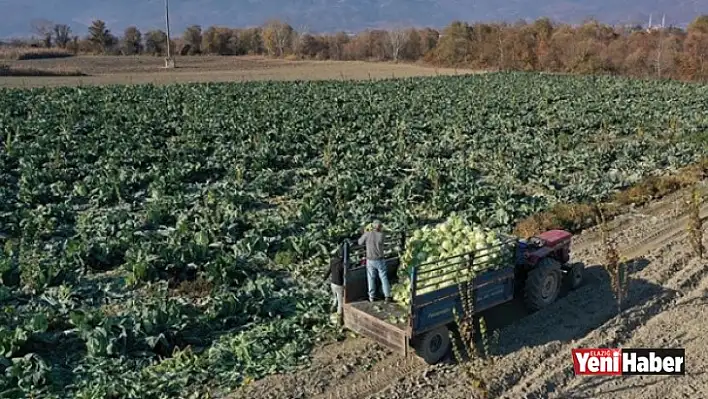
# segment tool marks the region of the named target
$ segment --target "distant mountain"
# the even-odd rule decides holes
[[[708,14],[708,0],[446,0],[183,0],[170,0],[171,27],[177,33],[181,33],[187,25],[196,24],[204,26],[217,25],[240,27],[259,25],[271,18],[278,18],[286,21],[296,28],[306,27],[310,32],[353,31],[397,25],[442,27],[456,19],[467,21],[514,21],[546,16],[560,22],[577,23],[589,17],[611,24],[646,24],[651,13],[655,22],[659,22],[665,13],[667,25],[684,26],[700,14]],[[135,25],[142,29],[164,28],[164,0],[0,0],[0,37],[28,36],[32,33],[31,20],[42,19],[69,24],[76,33],[83,35],[93,19],[105,20],[114,33],[121,33],[127,26]]]

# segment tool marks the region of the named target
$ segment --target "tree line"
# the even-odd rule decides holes
[[[577,26],[556,23],[545,17],[530,23],[468,23],[457,20],[441,30],[427,28],[371,29],[353,35],[342,32],[327,34],[310,33],[305,29],[297,30],[285,22],[273,19],[262,26],[250,28],[235,28],[212,26],[205,29],[197,25],[188,27],[180,36],[171,40],[171,52],[180,55],[261,55],[299,59],[423,62],[440,66],[491,69],[558,72],[563,73],[606,74],[708,81],[708,15],[698,16],[686,29],[672,27],[610,26],[591,19]],[[126,55],[145,54],[163,57],[167,53],[166,35],[163,30],[151,30],[143,33],[136,27],[128,27],[121,36],[116,36],[102,20],[95,20],[83,37],[73,34],[68,25],[43,23],[34,26],[34,31],[42,38],[35,46],[56,47],[79,53]]]

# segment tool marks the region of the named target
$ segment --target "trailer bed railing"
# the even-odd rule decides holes
[[[458,255],[429,262],[417,264],[410,268],[411,277],[412,297],[425,291],[429,292],[433,287],[465,280],[465,276],[480,272],[501,265],[513,264],[517,239],[509,236],[503,236],[498,244],[489,246],[482,250],[469,252]]]
[[[406,276],[410,279],[410,303],[408,313],[409,320],[406,335],[410,337],[420,334],[437,327],[454,321],[453,308],[461,315],[460,284],[466,282],[470,283],[473,294],[475,312],[487,309],[507,301],[513,296],[516,248],[517,238],[509,236],[500,236],[501,240],[498,244],[487,247],[482,251],[475,251],[416,265],[404,269],[399,257],[405,248],[407,236],[403,233],[385,235],[386,260],[390,283],[396,283],[398,278]],[[365,246],[349,242],[344,244],[345,274],[345,305],[368,300],[368,288],[365,264]],[[356,314],[350,322],[365,325],[369,330],[375,329],[380,330],[384,320],[375,323],[368,317],[357,314],[366,310],[357,308]],[[386,340],[401,342],[397,333],[396,338]]]
[[[411,294],[410,310],[412,334],[419,334],[454,320],[453,308],[461,315],[463,310],[460,298],[460,284],[468,283],[473,293],[472,298],[475,312],[482,311],[507,301],[513,296],[514,285],[516,238],[503,235],[500,243],[486,248],[481,251],[475,251],[416,265],[410,268]]]

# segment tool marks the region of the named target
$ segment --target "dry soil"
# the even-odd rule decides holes
[[[616,222],[612,233],[622,254],[631,260],[629,290],[620,313],[610,288],[609,277],[602,266],[603,254],[597,231],[590,230],[576,237],[573,246],[572,260],[586,264],[586,281],[578,289],[563,294],[556,303],[541,311],[529,314],[519,302],[486,313],[490,329],[497,331],[498,341],[492,345],[492,363],[484,365],[477,361],[480,374],[489,385],[489,398],[594,398],[660,399],[705,397],[708,390],[708,341],[704,338],[708,327],[708,260],[693,257],[686,242],[686,220],[680,216],[686,211],[681,193],[625,215]],[[311,365],[296,373],[268,377],[232,394],[237,398],[368,398],[393,399],[397,398],[466,399],[482,397],[459,367],[450,360],[443,365],[427,366],[416,358],[407,359],[379,347],[366,338],[353,336],[317,350]],[[686,349],[686,376],[678,377],[574,377],[570,349],[578,347],[682,347]],[[707,203],[703,209],[703,216],[708,215]]]
[[[127,84],[143,84],[148,83],[161,84],[197,82],[225,82],[259,80],[357,80],[442,75],[467,74],[475,71],[460,69],[440,69],[412,64],[398,64],[379,62],[343,61],[291,61],[251,56],[239,57],[197,56],[176,58],[176,69],[164,69],[164,60],[158,57],[144,56],[78,56],[78,57],[16,61],[2,61],[12,68],[45,71],[52,73],[73,72],[78,71],[90,76],[56,76],[0,77],[0,87],[27,87]]]

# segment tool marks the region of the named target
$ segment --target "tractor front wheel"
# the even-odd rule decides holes
[[[552,258],[545,258],[529,271],[525,286],[525,297],[527,306],[533,311],[539,310],[546,307],[552,303],[557,299],[561,285],[562,277],[561,264]]]
[[[575,263],[567,270],[567,274],[565,276],[566,283],[568,287],[572,290],[576,289],[582,284],[584,275],[584,265],[581,263]]]

